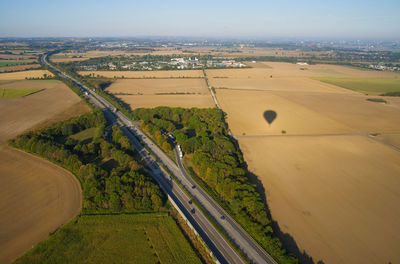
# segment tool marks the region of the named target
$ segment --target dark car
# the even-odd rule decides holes
[[[195,209],[193,208],[192,207],[191,213],[195,214],[193,213],[195,213]]]
[[[196,188],[196,186],[194,185],[192,185],[192,189]]]
[[[192,200],[189,200],[188,203],[191,204],[192,204]]]
[[[226,217],[222,215],[221,218],[221,220],[224,220],[225,218]]]

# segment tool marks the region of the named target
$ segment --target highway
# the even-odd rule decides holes
[[[267,253],[245,232],[241,226],[237,223],[199,186],[195,182],[185,170],[182,164],[179,156],[177,156],[178,165],[173,161],[156,145],[128,118],[121,112],[112,113],[113,106],[103,98],[73,78],[60,71],[48,63],[47,54],[42,57],[42,62],[54,70],[60,77],[68,79],[75,83],[79,87],[88,93],[89,100],[103,109],[110,122],[116,122],[116,116],[124,126],[123,130],[130,139],[132,143],[139,152],[151,170],[151,174],[164,190],[182,210],[189,221],[211,250],[220,263],[245,263],[242,259],[225,239],[215,228],[212,224],[194,204],[189,204],[190,199],[178,184],[172,184],[168,179],[169,176],[149,153],[136,139],[137,137],[151,151],[184,187],[201,205],[214,219],[248,259],[252,263],[264,263],[275,264],[274,259]]]
[[[102,109],[108,121],[113,124],[119,124],[122,130],[128,137],[135,148],[139,153],[149,169],[148,171],[157,182],[163,190],[173,201],[179,208],[198,234],[203,240],[216,258],[219,263],[224,263],[244,264],[245,262],[236,252],[221,234],[217,230],[202,212],[194,203],[190,202],[190,197],[183,191],[179,185],[169,180],[169,175],[157,162],[157,161],[139,141],[145,142],[150,149],[155,147],[151,141],[138,129],[133,124],[133,122],[119,112],[115,113],[112,112],[113,106],[107,101],[79,82],[73,78],[62,72],[50,64],[47,60],[47,54],[42,57],[42,62],[54,71],[61,77],[72,81],[80,88],[87,92],[89,101]],[[117,121],[119,117],[120,122]]]

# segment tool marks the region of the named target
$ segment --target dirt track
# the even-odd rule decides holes
[[[50,162],[18,150],[5,146],[0,146],[0,185],[3,189],[0,193],[0,263],[8,263],[28,250],[34,245],[46,238],[49,233],[79,214],[81,206],[81,190],[80,185],[74,175]]]

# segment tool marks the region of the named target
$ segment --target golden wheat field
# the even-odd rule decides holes
[[[18,71],[31,69],[35,69],[40,67],[40,64],[30,64],[26,65],[20,65],[10,66],[2,67],[0,68],[0,72],[11,71]]]
[[[9,60],[27,61],[37,60],[36,59],[39,54],[30,54],[26,55],[12,54],[0,54],[0,59]]]
[[[181,107],[189,108],[194,107],[204,108],[209,107],[214,107],[214,103],[204,80],[205,79],[180,79],[124,79],[118,80],[106,89],[129,105],[133,109],[143,107],[154,107],[158,106]]]
[[[210,95],[192,95],[141,95],[137,96],[135,95],[131,96],[127,95],[118,95],[116,96],[125,102],[125,103],[129,104],[132,109],[139,108],[151,108],[159,106],[177,107],[190,108],[194,107],[201,108],[207,108],[215,106],[213,101]]]
[[[28,78],[43,78],[45,73],[48,76],[52,76],[54,75],[50,72],[46,70],[31,70],[27,71],[23,71],[7,73],[0,73],[0,80],[22,80]]]
[[[400,261],[398,246],[400,242],[400,229],[398,223],[400,216],[400,148],[400,101],[393,97],[384,97],[388,103],[378,103],[365,100],[373,97],[311,79],[316,76],[398,78],[398,74],[387,72],[364,71],[340,66],[322,65],[303,66],[284,63],[267,63],[270,68],[260,67],[249,69],[207,70],[210,82],[216,89],[216,96],[222,109],[227,113],[227,121],[232,133],[238,140],[249,168],[263,184],[272,217],[278,224],[282,232],[293,238],[301,253],[305,253],[312,257],[315,263],[320,260],[326,263],[395,263]]]
[[[92,51],[82,52],[63,52],[57,53],[51,56],[50,60],[57,63],[60,62],[66,62],[79,61],[86,60],[92,58],[108,56],[127,55],[128,53],[124,51],[110,51],[90,50]]]
[[[185,94],[208,94],[209,92],[204,79],[181,79],[177,80],[173,79],[172,80],[166,79],[119,79],[106,89],[108,90],[106,91],[116,94],[120,93],[125,94],[172,94],[176,93]]]

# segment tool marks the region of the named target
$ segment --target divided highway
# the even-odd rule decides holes
[[[110,122],[114,123],[118,121],[124,132],[129,138],[131,142],[139,152],[146,164],[150,169],[150,173],[180,209],[197,232],[202,238],[220,263],[245,263],[244,261],[204,215],[190,200],[188,196],[180,186],[172,181],[168,180],[169,175],[157,162],[157,161],[141,143],[136,139],[139,139],[150,150],[184,187],[202,206],[215,220],[248,259],[252,263],[265,263],[274,264],[276,263],[271,256],[262,249],[224,210],[199,186],[197,186],[195,182],[185,170],[178,155],[177,156],[178,165],[173,161],[157,146],[128,118],[121,112],[112,113],[113,105],[75,79],[62,72],[50,64],[47,59],[48,53],[42,56],[42,62],[54,71],[61,77],[70,80],[81,89],[88,93],[88,99],[94,104],[103,109],[106,117]]]

